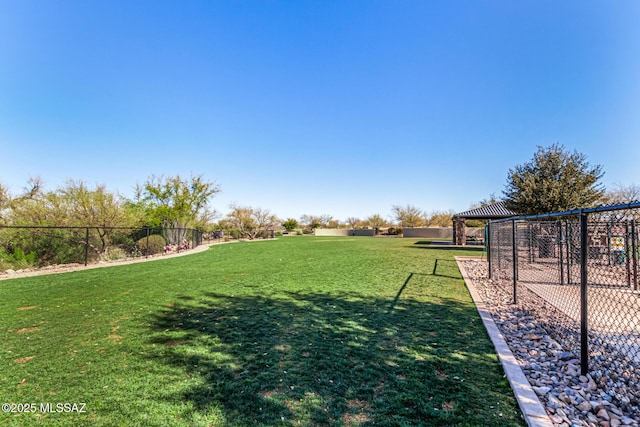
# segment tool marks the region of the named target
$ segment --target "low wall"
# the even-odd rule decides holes
[[[319,228],[315,230],[315,235],[318,236],[371,236],[369,237],[375,236],[375,230],[371,229],[358,229],[354,230],[350,229],[325,229]]]
[[[445,239],[453,239],[453,227],[442,228],[430,227],[426,228],[422,227],[403,227],[403,238],[422,238]]]
[[[408,238],[421,238],[444,239],[453,239],[453,228],[448,227],[444,228],[429,227],[429,228],[417,228],[403,228],[403,237]],[[465,227],[465,233],[467,237],[474,237],[477,239],[484,239],[484,227]]]

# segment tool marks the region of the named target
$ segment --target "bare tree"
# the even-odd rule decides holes
[[[427,222],[428,227],[450,227],[452,223],[452,218],[455,213],[452,209],[448,211],[435,211],[428,216]]]
[[[604,202],[608,204],[617,204],[630,203],[640,201],[640,186],[633,183],[632,184],[625,186],[621,184],[615,184],[614,189],[606,193]]]
[[[361,222],[361,220],[359,218],[355,217],[348,217],[346,221],[346,222],[350,229],[355,229]]]
[[[332,215],[324,214],[319,216],[315,215],[310,215],[306,214],[301,216],[300,223],[306,227],[312,230],[318,228],[328,228],[329,224],[333,219]]]
[[[250,239],[254,239],[260,235],[260,233],[272,230],[277,223],[277,218],[267,209],[247,207],[235,205],[230,205],[231,211],[228,215],[228,221],[239,231],[241,235]]]
[[[376,234],[378,234],[380,229],[381,228],[386,226],[387,222],[382,216],[378,214],[376,214],[369,216],[366,220],[366,222],[370,227],[374,229]]]

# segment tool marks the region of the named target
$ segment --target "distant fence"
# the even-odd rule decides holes
[[[371,237],[376,235],[375,230],[371,229],[325,229],[319,228],[315,230],[315,235],[318,236],[371,236]]]
[[[543,327],[567,349],[579,354],[583,375],[591,368],[597,369],[604,360],[613,356],[621,371],[640,372],[640,298],[638,268],[640,202],[629,204],[507,219],[489,223],[489,236],[488,255],[490,276],[516,303],[537,316]]]
[[[57,226],[0,226],[0,270],[19,268],[40,267],[48,265],[78,263],[86,265],[91,262],[113,260],[125,258],[146,257],[162,253],[177,252],[196,247],[202,243],[202,234],[199,230],[187,228],[152,228],[148,227],[138,228],[82,226],[71,227]]]

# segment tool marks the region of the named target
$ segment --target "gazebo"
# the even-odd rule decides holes
[[[459,213],[453,215],[453,242],[457,245],[466,245],[465,221],[468,219],[479,220],[493,220],[507,218],[517,216],[517,213],[511,211],[505,207],[504,202],[498,202],[489,205]]]

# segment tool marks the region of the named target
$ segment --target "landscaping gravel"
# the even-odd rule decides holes
[[[496,283],[488,278],[488,263],[483,260],[464,260],[464,267],[472,281],[469,285],[475,287],[482,297],[487,308],[519,363],[524,373],[555,426],[567,427],[571,426],[608,427],[640,426],[640,377],[640,369],[628,360],[619,360],[609,355],[600,356],[591,371],[581,376],[579,355],[565,349],[543,328],[537,316],[544,315],[545,309],[534,312],[512,303],[511,296],[504,293]]]

